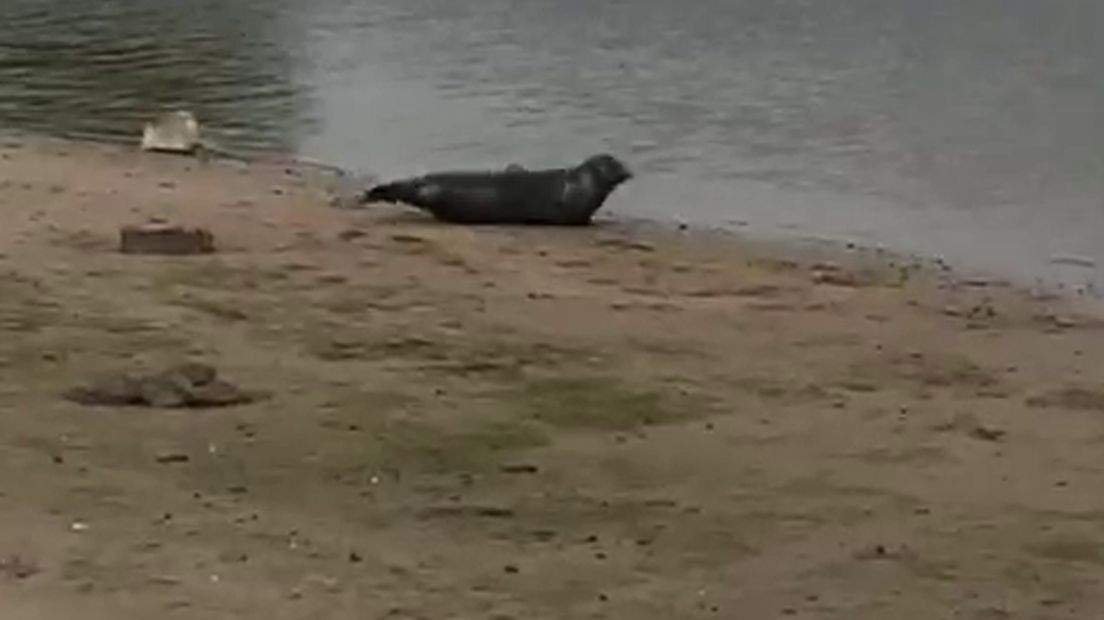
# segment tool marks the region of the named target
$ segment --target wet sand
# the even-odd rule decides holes
[[[71,618],[627,618],[1088,618],[1103,609],[1104,419],[1104,323],[1091,309],[994,283],[957,282],[947,274],[840,256],[834,263],[716,236],[610,224],[583,230],[468,228],[437,224],[405,209],[332,209],[326,174],[281,163],[207,163],[107,146],[9,139],[0,150],[0,599],[5,620]],[[83,406],[61,398],[62,391],[105,371],[159,366],[188,360],[212,364],[230,381],[271,395],[253,404],[209,409]],[[124,255],[116,251],[118,227],[152,219],[209,227],[219,252],[183,258]]]

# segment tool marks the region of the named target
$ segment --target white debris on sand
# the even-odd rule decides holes
[[[141,143],[141,148],[146,151],[166,152],[188,154],[195,153],[202,146],[199,123],[191,112],[181,110],[164,113],[145,125]]]

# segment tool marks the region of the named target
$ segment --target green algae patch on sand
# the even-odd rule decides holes
[[[557,428],[603,431],[624,431],[646,426],[669,424],[697,418],[707,411],[705,403],[696,398],[679,395],[660,387],[641,387],[615,377],[554,377],[529,380],[507,390],[502,394],[523,416]]]
[[[430,473],[471,472],[488,471],[498,467],[502,461],[519,452],[542,447],[550,443],[550,438],[538,425],[522,420],[487,418],[470,421],[460,428],[448,430],[425,425],[408,425],[401,427],[392,427],[392,432],[382,448],[381,456],[388,461],[405,464]]]

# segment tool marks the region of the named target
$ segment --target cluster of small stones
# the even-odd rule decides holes
[[[202,228],[191,228],[160,223],[139,224],[121,227],[119,248],[122,253],[137,254],[189,255],[214,253],[215,249],[214,236],[209,230]]]

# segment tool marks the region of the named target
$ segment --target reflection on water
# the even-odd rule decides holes
[[[1053,276],[1052,254],[1084,254],[1104,262],[1104,42],[1096,32],[1104,16],[1104,3],[1094,0],[1042,3],[1037,0],[694,0],[479,0],[176,0],[5,0],[0,3],[0,123],[98,136],[131,136],[152,107],[186,105],[236,146],[291,147],[344,165],[389,176],[445,165],[563,165],[600,149],[623,153],[642,174],[611,200],[610,208],[624,213],[724,223],[742,220],[758,230],[848,237],[970,261],[979,266]]]

